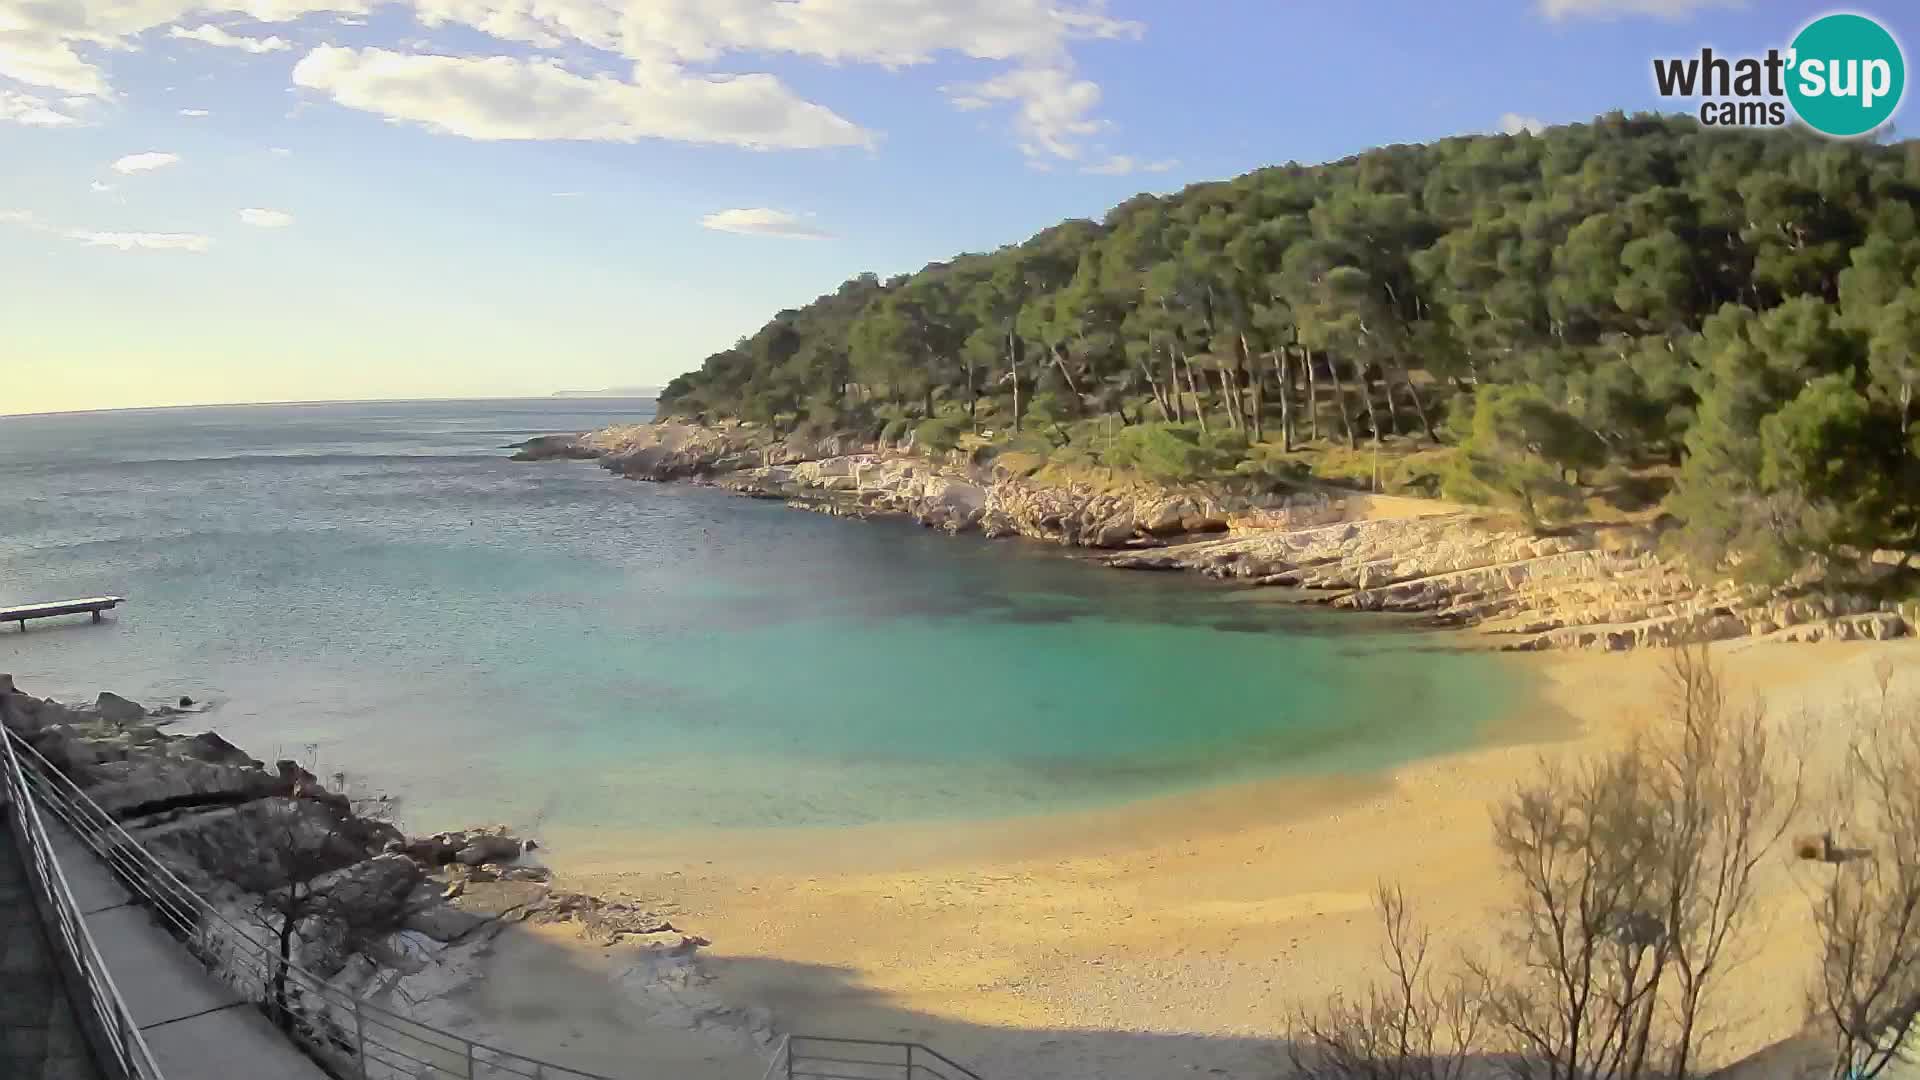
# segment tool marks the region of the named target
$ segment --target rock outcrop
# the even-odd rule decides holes
[[[1509,651],[1572,648],[1618,650],[1752,636],[1781,642],[1903,637],[1920,625],[1920,609],[1848,594],[1782,592],[1725,581],[1698,581],[1655,553],[1652,536],[1640,530],[1588,530],[1548,537],[1496,528],[1475,515],[1459,512],[1415,518],[1349,521],[1317,527],[1259,530],[1214,541],[1179,545],[1148,554],[1108,557],[1107,564],[1130,569],[1186,570],[1220,578],[1299,590],[1301,599],[1349,610],[1418,614],[1430,625],[1476,627]]]
[[[600,456],[599,452],[589,447],[581,445],[581,435],[545,435],[526,440],[505,448],[517,450],[510,458],[516,461],[536,461],[556,459],[593,459]]]
[[[521,861],[534,845],[499,825],[409,838],[380,814],[385,803],[330,791],[294,761],[280,761],[271,770],[213,732],[178,737],[158,730],[149,711],[116,695],[102,694],[97,705],[78,708],[20,693],[8,676],[0,675],[0,721],[31,748],[27,765],[60,773],[99,805],[134,839],[234,927],[272,948],[283,922],[292,919],[289,956],[296,965],[344,994],[404,1012],[407,1005],[452,993],[482,969],[473,954],[504,927],[518,921],[571,924],[598,944],[637,937],[670,942],[677,985],[689,979],[704,939],[681,934],[663,917],[635,904],[557,890],[546,868]],[[260,997],[268,964],[241,949],[206,947],[221,933],[205,915],[189,946],[248,994]],[[295,979],[288,1007],[317,1037],[302,1041],[324,1059],[344,1018],[340,999],[313,995]],[[322,1061],[345,1072],[346,1061]]]
[[[638,479],[702,483],[840,516],[901,515],[950,532],[978,532],[990,538],[1018,536],[1092,550],[1097,561],[1118,569],[1180,571],[1286,590],[1289,598],[1350,610],[1412,614],[1435,626],[1479,628],[1502,649],[1623,649],[1745,636],[1782,641],[1899,637],[1920,630],[1920,606],[1804,590],[1772,591],[1694,578],[1657,553],[1656,534],[1649,528],[1585,528],[1547,537],[1505,528],[1464,510],[1428,503],[1413,513],[1375,516],[1369,496],[1322,491],[1254,495],[1225,488],[1176,490],[1145,486],[1108,490],[1041,483],[1022,473],[859,443],[850,437],[781,437],[753,424],[706,426],[669,422],[611,428],[579,437],[569,445],[617,473]]]

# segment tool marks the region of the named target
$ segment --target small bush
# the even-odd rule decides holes
[[[1254,448],[1250,457],[1236,469],[1240,474],[1273,485],[1292,487],[1300,485],[1311,479],[1313,472],[1308,463],[1299,456],[1283,454],[1275,444],[1263,444]]]
[[[1069,409],[1058,394],[1044,390],[1036,393],[1024,412],[1024,430],[1040,433],[1046,437],[1052,446],[1064,446],[1071,442]]]
[[[1247,457],[1250,447],[1249,439],[1244,431],[1230,429],[1225,431],[1215,431],[1201,437],[1201,444],[1218,454],[1227,456],[1237,463]]]
[[[1245,437],[1234,431],[1205,436],[1189,425],[1144,424],[1128,427],[1115,436],[1106,453],[1107,464],[1133,469],[1150,479],[1162,483],[1186,483],[1217,476],[1232,469],[1247,453]]]
[[[1049,459],[1049,464],[1060,467],[1075,469],[1089,469],[1098,467],[1100,463],[1098,459],[1084,448],[1076,445],[1069,445],[1055,449]]]
[[[1445,492],[1453,499],[1507,506],[1518,510],[1535,527],[1579,512],[1578,488],[1567,480],[1568,473],[1605,464],[1604,445],[1535,386],[1484,386],[1478,391],[1465,438],[1459,446],[1445,477]]]
[[[1024,451],[1008,449],[1003,451],[992,457],[992,463],[996,471],[1010,476],[1029,477],[1039,472],[1046,464],[1045,456]]]
[[[1017,434],[1010,434],[1004,445],[1005,451],[1028,454],[1044,459],[1050,456],[1056,448],[1056,444],[1045,434],[1028,430],[1024,430]]]
[[[961,435],[967,431],[967,420],[961,416],[943,416],[921,422],[915,429],[916,442],[919,447],[930,452],[944,453],[958,447]]]

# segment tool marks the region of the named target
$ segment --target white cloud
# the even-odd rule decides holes
[[[1031,62],[1059,57],[1071,40],[1139,38],[1142,24],[1105,16],[1103,0],[812,0],[770,4],[760,0],[651,0],[645,3],[596,3],[584,0],[573,7],[530,5],[512,0],[417,0],[423,9],[484,9],[497,22],[518,14],[517,29],[562,33],[592,44],[596,36],[636,59],[653,56],[685,62],[707,62],[733,51],[785,52],[837,63],[872,63],[894,68],[922,64],[947,51],[978,60]],[[522,13],[542,11],[547,24]],[[479,26],[470,16],[456,20]]]
[[[1626,15],[1649,15],[1672,19],[1684,18],[1697,10],[1718,7],[1745,7],[1745,0],[1539,0],[1539,9],[1547,18],[1591,17],[1608,18]]]
[[[699,76],[672,69],[640,70],[634,82],[573,74],[551,59],[470,58],[324,46],[314,49],[293,68],[295,85],[324,92],[343,105],[476,140],[552,139],[626,142],[655,138],[766,149],[872,145],[873,135],[823,106],[801,100],[771,75]]]
[[[177,111],[179,116],[191,118],[203,118],[211,115],[208,110],[195,108],[188,108]]]
[[[829,234],[805,222],[802,218],[787,212],[769,208],[735,208],[712,213],[700,218],[700,224],[707,229],[738,234],[799,239],[820,239],[831,238]]]
[[[962,109],[1010,105],[1018,137],[1033,155],[1078,160],[1083,139],[1099,128],[1100,87],[1077,74],[1072,49],[1078,41],[1138,39],[1143,25],[1107,15],[1104,0],[393,0],[427,27],[458,26],[505,41],[566,50],[573,81],[560,78],[560,61],[519,57],[429,57],[408,68],[387,62],[385,50],[344,51],[323,45],[301,63],[310,82],[346,104],[475,138],[651,138],[768,147],[871,145],[871,134],[734,57],[782,54],[833,64],[864,64],[896,69],[950,58],[991,64],[977,89],[955,88],[951,97]],[[381,0],[0,0],[0,77],[94,99],[114,96],[97,58],[106,51],[134,48],[138,36],[164,27],[169,38],[254,53],[291,50],[289,37],[236,34],[228,15],[277,24],[324,12],[340,25],[359,26]],[[724,62],[731,75],[714,74],[709,66]]]
[[[292,49],[292,43],[276,35],[263,38],[257,38],[233,34],[218,25],[203,24],[192,29],[176,26],[169,28],[168,38],[197,41],[212,46],[238,49],[255,55]]]
[[[93,97],[107,96],[108,90],[104,77],[98,68],[81,58],[71,42],[56,28],[39,28],[22,18],[35,10],[19,0],[0,5],[0,75],[28,86]],[[43,10],[50,19],[55,13],[66,14],[67,8],[49,5]]]
[[[376,0],[52,0],[0,0],[0,76],[30,86],[94,98],[112,98],[113,92],[96,58],[100,53],[134,48],[134,37],[196,14],[207,16],[237,15],[263,22],[289,22],[312,12],[365,12]],[[292,46],[283,40],[278,46],[234,35],[213,24],[193,29],[176,28],[178,36],[250,51],[274,51]]]
[[[1083,140],[1099,131],[1106,124],[1091,115],[1101,99],[1101,89],[1096,83],[1075,77],[1069,65],[1016,68],[981,83],[946,87],[951,103],[964,110],[975,110],[995,102],[1017,103],[1014,127],[1024,153],[1034,159],[1055,158],[1077,161],[1083,152]]]
[[[188,233],[130,232],[72,229],[63,231],[64,236],[88,246],[112,248],[122,251],[147,250],[201,253],[208,250],[213,241],[204,235]],[[0,225],[14,225],[45,233],[63,232],[51,225],[40,220],[33,212],[26,210],[0,210]]]
[[[268,149],[270,154],[281,157],[290,157],[294,153],[291,149],[283,147],[273,147]]]
[[[558,191],[551,193],[551,196],[557,198],[575,198],[580,197],[582,193],[578,191]]]
[[[1142,160],[1129,155],[1113,155],[1100,162],[1086,166],[1080,170],[1084,173],[1103,175],[1129,175],[1136,172],[1163,173],[1178,167],[1180,163],[1177,159]]]
[[[1499,118],[1499,131],[1509,135],[1517,135],[1523,133],[1539,135],[1549,126],[1539,118],[1508,111]]]
[[[82,121],[72,115],[58,111],[48,102],[32,95],[0,89],[0,123],[13,123],[33,127],[62,127],[79,125]],[[0,43],[4,42],[4,36],[0,34]],[[5,46],[0,44],[0,52]]]
[[[115,185],[96,180],[90,183],[90,190],[96,193],[108,193],[116,190]]]
[[[284,211],[260,208],[242,208],[238,214],[240,221],[246,225],[263,228],[282,228],[293,224],[294,216]]]
[[[170,166],[181,160],[177,154],[162,152],[143,152],[122,157],[111,164],[111,169],[124,175],[155,170]]]
[[[89,246],[114,248],[122,251],[145,250],[163,250],[199,253],[207,251],[212,241],[204,235],[181,233],[110,232],[75,230],[67,233],[68,237]]]

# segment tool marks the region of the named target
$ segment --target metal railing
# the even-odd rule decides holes
[[[117,1080],[163,1080],[162,1075],[94,943],[55,856],[12,739],[0,739],[0,789],[4,789],[8,821],[53,952],[68,987],[68,997],[93,1048],[96,1065]]]
[[[330,1073],[355,1080],[612,1080],[604,1076],[529,1057],[404,1017],[280,957],[269,926],[245,927],[234,922],[158,860],[64,774],[12,731],[5,732],[9,761],[17,761],[25,789],[20,805],[42,804],[113,871],[122,884],[145,901],[162,924],[214,973],[241,995],[256,1004]]]
[[[793,1035],[784,1040],[784,1059],[777,1058],[769,1074],[789,1080],[981,1080],[978,1074],[923,1045],[915,1043]]]

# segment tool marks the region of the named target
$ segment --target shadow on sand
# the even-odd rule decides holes
[[[1181,1080],[1194,1077],[1283,1080],[1293,1075],[1286,1041],[1278,1037],[987,1024],[909,1009],[861,984],[852,969],[761,958],[702,956],[682,981],[651,971],[637,977],[635,954],[624,946],[593,948],[564,931],[510,927],[490,946],[484,977],[449,999],[464,1015],[455,1022],[470,1034],[567,1066],[619,1079],[672,1077],[676,1080],[756,1080],[785,1074],[775,1063],[778,1035],[793,1034],[919,1043],[935,1049],[989,1080]],[[1717,1080],[1795,1080],[1830,1075],[1830,1052],[1821,1042],[1802,1034],[1707,1075]],[[1001,990],[982,989],[976,997],[954,1001],[954,1012],[1044,1011]],[[1469,1075],[1496,1077],[1511,1063],[1483,1058]],[[1221,1027],[1236,1023],[1223,1014]]]
[[[464,1033],[560,1064],[617,1077],[672,1077],[690,1080],[762,1080],[773,1058],[777,1036],[789,1033],[922,1043],[992,1080],[1148,1080],[1204,1076],[1264,1080],[1288,1075],[1286,1043],[1276,1038],[989,1025],[907,1009],[860,983],[851,969],[756,958],[703,955],[684,979],[647,970],[645,962],[625,947],[593,948],[563,929],[510,927],[491,944],[482,978],[445,1001],[458,1012],[444,1019]],[[981,991],[979,998],[955,1002],[955,1012],[991,1012],[1008,991]],[[749,1032],[770,1022],[775,1037],[755,1039]],[[1022,1013],[1034,1013],[1033,1002],[1017,1002]]]

